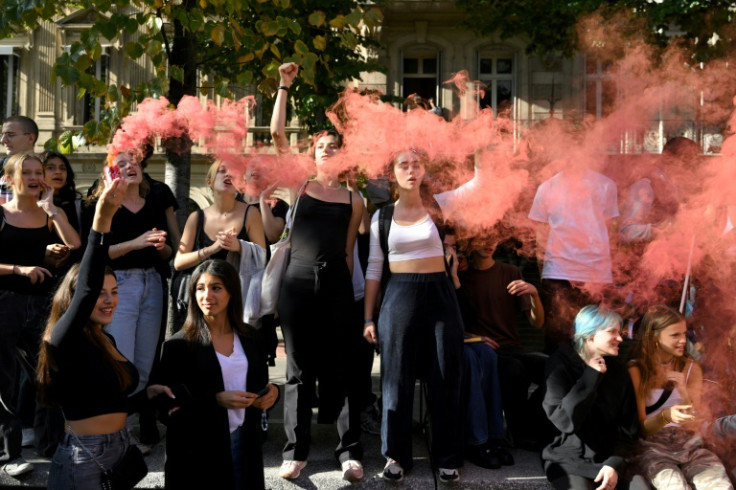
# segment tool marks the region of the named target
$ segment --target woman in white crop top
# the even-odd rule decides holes
[[[702,420],[700,398],[703,378],[701,368],[686,352],[686,320],[678,311],[663,305],[657,305],[650,308],[642,319],[632,354],[632,360],[629,370],[636,394],[638,413],[645,439],[641,443],[642,448],[637,463],[641,471],[655,488],[673,490],[684,489],[733,489],[723,465],[716,455],[704,448],[699,430]]]
[[[422,198],[421,186],[425,173],[424,161],[416,151],[404,151],[392,160],[391,177],[398,190],[399,198],[395,204],[387,238],[388,252],[385,256],[381,246],[379,211],[374,215],[371,226],[371,240],[369,262],[366,278],[364,337],[371,343],[380,345],[383,401],[382,453],[388,459],[382,476],[389,481],[402,481],[405,471],[412,466],[411,438],[413,393],[416,377],[423,376],[427,381],[433,437],[432,451],[438,462],[440,480],[447,482],[459,481],[458,467],[462,466],[462,428],[460,406],[460,381],[462,364],[463,328],[454,289],[446,273],[443,247],[438,230]],[[384,290],[377,327],[373,317],[386,260],[390,274]]]

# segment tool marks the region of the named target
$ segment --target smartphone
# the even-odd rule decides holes
[[[256,393],[257,397],[257,398],[261,397],[265,395],[270,391],[269,389],[269,385],[266,385],[263,389]]]
[[[108,165],[104,167],[105,178],[108,184],[112,184],[113,180],[120,177],[120,167],[116,164]]]

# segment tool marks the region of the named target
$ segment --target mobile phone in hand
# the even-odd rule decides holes
[[[114,181],[113,180],[120,177],[120,167],[116,164],[111,165],[104,166],[104,171],[105,179],[109,185]]]
[[[269,389],[269,385],[266,385],[263,389],[256,393],[257,397],[258,398],[259,398],[265,395],[270,391]]]

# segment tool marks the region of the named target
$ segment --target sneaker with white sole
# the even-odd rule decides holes
[[[279,474],[281,478],[290,479],[295,479],[299,477],[302,469],[307,465],[307,461],[289,460],[284,460],[281,466]]]
[[[17,458],[1,466],[2,470],[10,476],[14,477],[22,475],[30,472],[34,470],[33,464],[28,462],[22,458]]]
[[[357,460],[347,460],[342,463],[343,479],[351,483],[359,481],[363,479],[364,474],[364,470],[361,462]]]
[[[450,484],[454,484],[460,481],[459,469],[455,469],[439,468],[438,471],[439,476],[439,480],[443,483]]]
[[[398,483],[402,482],[404,478],[404,470],[402,466],[396,461],[390,458],[389,457],[382,473],[382,478],[386,480],[391,482]]]

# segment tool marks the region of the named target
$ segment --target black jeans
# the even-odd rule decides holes
[[[463,326],[454,290],[445,272],[425,274],[392,274],[385,291],[378,324],[378,330],[381,353],[382,399],[383,403],[382,454],[397,461],[407,470],[412,467],[412,416],[415,381],[420,375],[427,380],[428,400],[432,431],[432,455],[440,468],[460,468],[463,462],[463,417],[461,399],[463,360]]]
[[[360,442],[360,406],[356,398],[354,348],[362,341],[362,326],[353,321],[354,302],[351,278],[346,263],[322,264],[302,263],[291,261],[284,276],[278,306],[287,357],[287,379],[284,390],[284,425],[287,441],[283,451],[284,460],[307,460],[311,438],[310,431],[312,412],[318,382],[319,423],[336,423],[340,441],[334,453],[340,462],[350,459],[362,460],[362,448]]]
[[[18,369],[24,369],[27,379],[35,381],[35,367],[37,362],[40,341],[48,311],[48,296],[25,295],[3,290],[0,293],[0,462],[6,462],[21,456],[21,423],[17,414],[18,396]]]

